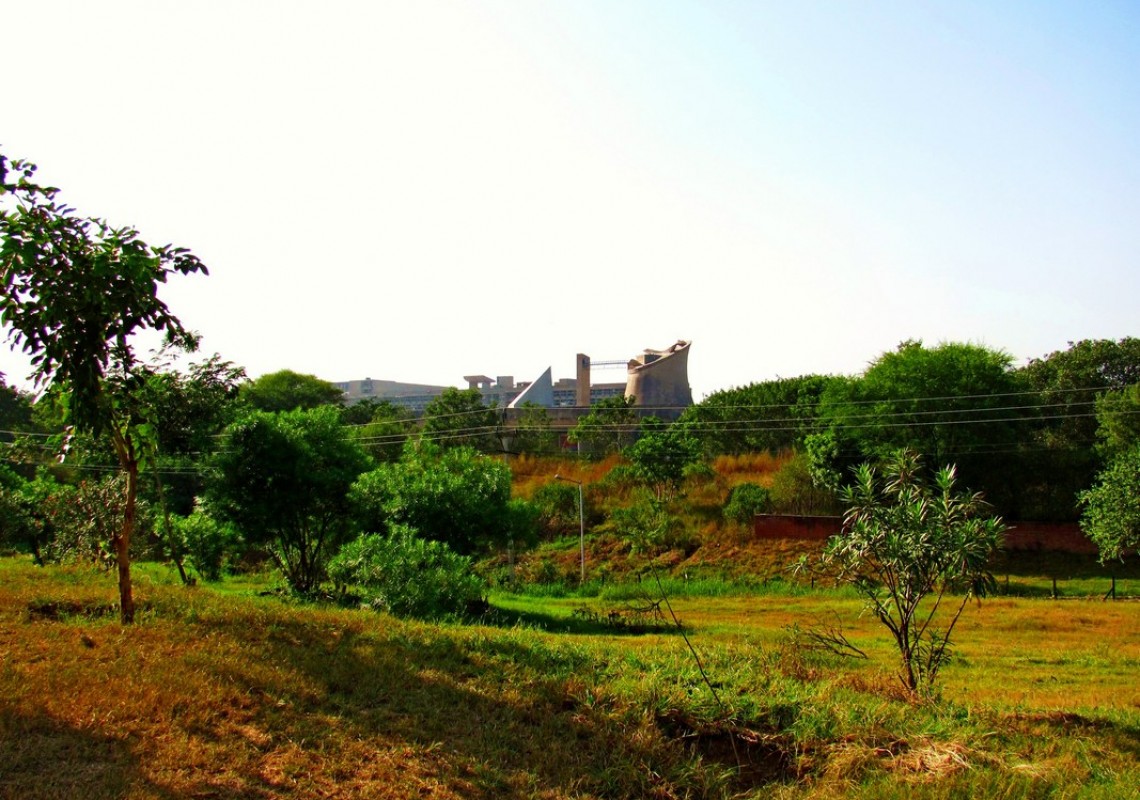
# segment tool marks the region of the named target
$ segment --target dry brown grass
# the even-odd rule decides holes
[[[212,592],[138,582],[141,624],[123,629],[105,612],[113,598],[113,584],[104,578],[73,575],[70,583],[43,581],[51,572],[7,566],[0,608],[0,797],[9,798],[387,798],[570,797],[612,794],[607,785],[648,788],[656,782],[669,797],[683,785],[685,764],[651,720],[625,706],[586,707],[574,698],[576,654],[523,632],[444,629],[346,610],[291,607],[278,601],[219,597]]]
[[[719,475],[731,486],[744,482],[753,482],[767,487],[771,485],[772,477],[794,455],[790,452],[783,452],[776,454],[765,452],[717,456],[712,463],[712,468]]]
[[[915,704],[891,691],[891,649],[875,621],[859,614],[859,599],[831,593],[678,599],[673,603],[733,715],[728,721],[712,706],[680,637],[662,632],[638,637],[409,623],[382,615],[182,588],[139,574],[140,624],[123,630],[115,621],[113,581],[83,570],[42,570],[0,559],[0,798],[354,798],[827,797],[854,791],[861,797],[1051,797],[1049,786],[1076,787],[1099,781],[1103,797],[1126,797],[1140,775],[1136,670],[1140,637],[1140,604],[998,600],[968,611],[959,635],[961,658],[945,670],[947,704]],[[853,662],[785,652],[788,625],[830,622],[838,613],[873,661]],[[1059,700],[1038,670],[1052,670],[1067,683]],[[534,611],[541,618],[583,601],[569,598]],[[748,769],[733,773],[734,745]],[[1052,663],[1025,661],[1027,654],[1045,652]]]
[[[576,458],[539,457],[523,455],[512,458],[510,462],[513,477],[512,488],[515,496],[529,498],[537,488],[555,479],[554,475],[560,475],[588,485],[601,480],[615,466],[623,462],[621,457],[615,454],[596,461]]]

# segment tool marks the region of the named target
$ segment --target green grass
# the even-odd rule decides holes
[[[600,611],[632,602],[626,598],[495,595],[489,625],[420,624],[373,613],[287,602],[268,595],[264,578],[182,588],[171,571],[145,564],[136,569],[140,624],[126,629],[117,624],[113,577],[83,569],[38,569],[19,559],[0,562],[0,798],[316,798],[320,797],[557,798],[895,798],[1124,798],[1140,796],[1140,693],[1135,678],[1140,661],[1140,603],[999,598],[969,609],[958,637],[959,658],[946,669],[940,702],[912,703],[898,689],[890,647],[855,597],[833,591],[674,596],[673,606],[700,657],[706,680],[682,637],[668,628],[637,635],[574,615],[581,606]],[[828,624],[835,619],[866,648],[871,660],[850,660],[795,647],[788,626]]]

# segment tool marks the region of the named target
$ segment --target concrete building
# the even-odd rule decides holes
[[[427,404],[440,395],[448,387],[366,378],[362,380],[338,382],[333,383],[345,393],[345,403],[351,404],[367,400],[385,401],[421,414]]]
[[[626,363],[626,382],[592,383],[591,376],[592,367],[621,367],[624,362],[592,362],[589,356],[579,353],[576,358],[576,377],[553,381],[549,367],[534,382],[516,382],[513,376],[468,375],[464,377],[468,387],[480,391],[485,404],[505,408],[517,407],[527,402],[546,408],[584,408],[608,397],[633,397],[638,406],[678,410],[693,404],[687,373],[687,361],[690,342],[681,340],[665,350],[647,350]],[[345,393],[345,401],[350,404],[368,399],[384,401],[422,413],[427,404],[451,387],[367,379],[334,383]]]
[[[642,355],[628,362],[626,396],[635,398],[636,405],[679,409],[692,405],[692,395],[687,374],[687,361],[691,341],[678,340],[675,344],[664,350],[645,350]]]

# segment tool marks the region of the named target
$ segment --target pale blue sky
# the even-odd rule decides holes
[[[137,225],[147,239],[190,247],[208,263],[213,275],[172,283],[166,297],[184,323],[204,333],[204,346],[258,374],[286,367],[336,380],[369,377],[455,385],[472,372],[532,379],[549,365],[557,377],[573,375],[574,353],[615,360],[691,338],[690,372],[695,395],[780,375],[855,372],[903,339],[976,341],[1011,352],[1018,364],[1079,339],[1134,336],[1140,292],[1140,7],[1132,3],[894,2],[485,2],[104,2],[22,3],[0,0],[8,78],[0,136],[5,154],[33,159],[79,211]],[[16,383],[26,368],[5,349],[0,367]]]

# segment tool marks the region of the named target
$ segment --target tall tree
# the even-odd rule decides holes
[[[502,451],[500,414],[495,408],[486,406],[478,389],[473,388],[464,390],[449,387],[424,408],[423,438],[444,447],[472,447],[486,453]]]
[[[309,409],[324,405],[342,406],[345,394],[333,384],[311,375],[298,373],[287,369],[264,375],[242,386],[240,392],[241,398],[255,409],[268,412],[289,411],[299,409]]]
[[[1096,404],[1098,448],[1106,457],[1111,458],[1131,448],[1135,443],[1140,442],[1140,382],[1117,391],[1106,392],[1099,397]]]
[[[415,415],[411,410],[385,401],[365,401],[352,405],[348,409],[364,408],[370,412],[370,416],[361,423],[350,423],[358,441],[368,454],[378,462],[389,462],[397,460],[402,454],[405,442],[416,427]]]
[[[1097,482],[1089,489],[1080,494],[1080,502],[1083,509],[1081,527],[1098,546],[1102,561],[1121,558],[1127,552],[1140,550],[1140,440],[1128,448],[1118,453],[1097,477]]]
[[[679,423],[668,424],[655,417],[648,417],[642,423],[641,437],[624,452],[636,475],[654,490],[657,501],[670,499],[679,488],[684,478],[686,468],[700,460],[701,451],[699,442],[687,432],[686,427]]]
[[[593,454],[606,454],[620,451],[634,442],[638,436],[639,425],[635,398],[614,396],[599,400],[591,406],[589,413],[579,418],[575,426],[568,434],[569,441],[577,444],[582,452]]]
[[[520,406],[512,431],[503,435],[510,435],[509,448],[513,453],[548,454],[555,452],[558,446],[557,434],[552,430],[551,418],[547,409],[527,401]]]
[[[185,372],[171,369],[156,370],[149,374],[143,391],[158,439],[157,479],[155,483],[162,495],[160,506],[180,515],[190,514],[194,507],[194,499],[203,492],[203,476],[199,467],[206,455],[213,450],[216,438],[239,414],[242,407],[237,401],[239,388],[243,383],[246,371],[215,354],[205,361],[191,364]]]
[[[830,383],[838,379],[830,376],[809,375],[754,383],[747,386],[714,392],[700,402],[686,409],[679,419],[701,443],[706,456],[768,451],[776,452],[799,446],[805,436],[812,432],[820,397]]]
[[[253,411],[228,427],[213,460],[206,494],[219,515],[235,524],[248,542],[266,545],[292,589],[303,594],[313,592],[323,579],[327,561],[352,533],[347,493],[354,482],[372,463],[354,439],[347,435],[336,408],[321,408],[274,413]]]
[[[154,430],[137,401],[140,384],[131,336],[145,328],[163,332],[169,343],[193,351],[198,341],[158,297],[158,288],[173,274],[206,273],[206,268],[189,250],[168,245],[155,248],[141,239],[134,227],[114,227],[99,218],[82,217],[56,199],[59,190],[34,182],[35,164],[0,156],[0,273],[5,291],[0,296],[0,321],[8,330],[9,340],[31,356],[34,380],[64,397],[68,422],[84,432],[109,432],[125,481],[122,524],[112,542],[118,568],[121,620],[130,624],[134,619],[129,550],[135,527],[140,468],[154,453]]]
[[[1060,519],[1075,519],[1077,515],[1074,500],[1078,492],[1088,487],[1113,453],[1111,427],[1102,423],[1115,404],[1127,400],[1123,397],[1109,397],[1140,381],[1140,339],[1130,337],[1117,340],[1082,340],[1030,362],[1017,372],[1035,393],[1034,400],[1041,410],[1027,437],[1031,448],[1018,468],[1025,485],[1020,494],[1047,510],[1045,516]],[[1128,421],[1118,415],[1115,420],[1126,427]]]
[[[1005,512],[1016,499],[1016,493],[1002,490],[1009,485],[1011,455],[1027,428],[1023,386],[1012,370],[1008,353],[969,343],[944,343],[928,348],[920,341],[907,341],[873,361],[860,377],[830,382],[822,395],[819,410],[821,432],[808,438],[807,450],[816,458],[830,449],[834,456],[834,466],[841,475],[858,461],[884,459],[902,447],[921,453],[933,467],[955,462],[964,483],[975,488],[985,488],[991,501]],[[827,440],[829,447],[820,447],[821,440]]]

